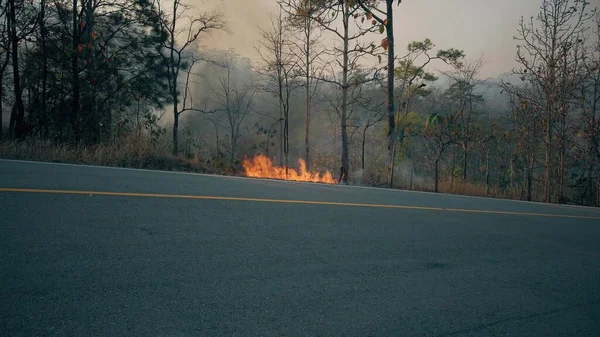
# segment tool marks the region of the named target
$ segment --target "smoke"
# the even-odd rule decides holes
[[[194,9],[185,14],[191,18],[197,15],[219,13],[226,22],[226,30],[214,31],[202,33],[195,46],[190,46],[188,53],[193,49],[197,53],[213,54],[217,51],[233,50],[238,55],[255,60],[257,56],[254,46],[259,37],[258,25],[266,23],[272,13],[276,13],[277,5],[276,1],[246,0],[189,0],[185,1]],[[171,113],[166,113],[160,121],[162,126],[170,127],[174,121]],[[194,74],[208,75],[204,73],[210,65],[195,65]],[[172,111],[172,105],[164,107],[167,112]],[[184,81],[184,75],[180,75],[180,81]]]
[[[208,49],[218,49],[222,50],[233,49],[239,54],[253,59],[257,56],[254,47],[255,42],[259,39],[259,33],[258,26],[266,24],[271,14],[276,13],[277,7],[276,1],[247,0],[188,0],[189,4],[196,7],[200,12],[210,12],[217,11],[222,14],[227,23],[227,31],[215,31],[205,35],[201,42],[201,46]]]
[[[483,69],[482,77],[494,77],[514,66],[514,55],[517,46],[512,38],[515,33],[516,26],[521,15],[528,17],[537,13],[540,1],[506,0],[501,2],[487,1],[462,1],[464,6],[457,6],[445,0],[434,0],[430,2],[410,1],[402,4],[395,12],[396,39],[397,53],[403,55],[405,46],[412,41],[430,38],[442,49],[453,47],[464,50],[469,55],[486,54],[487,66]],[[219,11],[227,20],[229,32],[213,32],[201,42],[209,48],[222,49],[234,48],[238,54],[255,59],[256,55],[253,45],[259,37],[257,25],[267,25],[269,16],[277,13],[278,6],[276,0],[186,0],[200,12]],[[442,64],[437,63],[433,68],[444,68]],[[331,36],[326,34],[327,43],[332,41]],[[475,26],[478,33],[472,33]],[[432,6],[436,8],[436,12],[431,10]],[[449,25],[453,29],[446,29]]]
[[[407,158],[400,163],[395,165],[394,174],[395,185],[396,184],[404,188],[407,188],[411,186],[411,179],[412,181],[412,187],[415,188],[425,186],[427,182],[426,178],[420,174],[419,168],[412,160]]]

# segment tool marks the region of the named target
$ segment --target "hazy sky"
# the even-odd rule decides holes
[[[514,64],[515,44],[513,37],[516,33],[517,24],[522,14],[526,18],[537,14],[541,0],[404,0],[395,13],[395,34],[397,42],[396,50],[399,55],[405,51],[405,47],[410,41],[429,38],[440,48],[452,47],[464,50],[468,57],[476,58],[483,53],[486,64],[481,75],[485,77],[492,76],[511,70]],[[223,49],[234,48],[238,53],[252,58],[254,54],[253,45],[257,38],[257,25],[266,23],[269,14],[277,10],[276,0],[187,0],[201,10],[211,8],[218,4],[228,21],[231,34],[215,33],[204,39],[203,44],[213,48]]]

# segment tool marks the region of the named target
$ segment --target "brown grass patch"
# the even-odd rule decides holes
[[[0,142],[0,158],[9,159],[28,160],[105,166],[176,171],[182,171],[204,173],[225,174],[225,170],[219,170],[206,163],[210,160],[204,160],[197,155],[190,158],[179,156],[173,156],[168,145],[153,145],[151,141],[143,137],[133,137],[114,142],[90,146],[73,146],[37,140],[30,140],[18,142]],[[229,174],[236,174],[231,169]]]

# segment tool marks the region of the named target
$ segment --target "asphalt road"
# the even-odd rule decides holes
[[[7,161],[0,161],[0,336],[539,336],[600,336],[600,210],[596,209],[422,193],[174,173]]]

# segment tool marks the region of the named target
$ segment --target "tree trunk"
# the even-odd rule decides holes
[[[8,135],[9,139],[14,139],[15,135],[15,127],[17,116],[17,111],[16,104],[13,104],[11,111],[9,122],[9,126]]]
[[[169,62],[170,72],[170,86],[173,103],[173,116],[174,120],[173,127],[173,155],[176,156],[179,154],[178,134],[179,125],[178,96],[178,81],[179,67],[181,63],[181,55],[178,55],[176,61],[175,50],[175,38],[176,40],[175,32],[178,17],[177,12],[179,5],[179,1],[175,0],[173,3],[173,14],[171,25],[171,32],[169,37],[170,51]]]
[[[533,157],[528,165],[527,172],[527,199],[528,201],[532,201],[532,197],[533,169],[534,164],[535,160],[534,161]]]
[[[279,120],[279,142],[280,140],[279,149],[279,165],[280,167],[284,166],[284,158],[285,140],[284,129],[285,125],[284,120],[285,120],[284,116],[282,98],[281,100],[282,90],[281,77],[279,77],[279,101],[280,99],[279,106],[280,117]]]
[[[336,113],[335,118],[335,122],[334,122],[332,130],[333,136],[332,144],[333,144],[332,150],[333,154],[331,171],[336,173],[337,165],[338,164],[336,159],[338,154],[337,151],[338,134],[337,133],[338,129],[337,125],[338,119],[339,116]]]
[[[596,201],[595,205],[596,207],[600,207],[600,179],[598,179],[598,174],[596,174],[596,190],[595,199]]]
[[[439,192],[439,163],[441,155],[441,153],[436,160],[435,163],[435,185],[434,192],[437,193]]]
[[[490,153],[488,150],[486,153],[486,196],[489,195],[490,191],[490,183],[489,185],[490,177],[489,167],[490,157]]]
[[[4,89],[3,91],[4,86],[3,79],[4,71],[3,71],[1,72],[0,73],[0,140],[2,140],[4,133],[3,135],[4,128],[3,121],[4,105],[3,107]]]
[[[545,164],[545,199],[546,203],[552,203],[552,158],[551,153],[552,149],[553,123],[554,101],[555,97],[553,95],[556,90],[555,81],[555,74],[557,42],[557,32],[558,28],[556,25],[552,28],[551,43],[550,47],[551,51],[548,62],[550,74],[548,79],[549,87],[553,92],[549,93],[546,93],[546,101],[547,99],[546,107],[548,118],[546,131]]]
[[[361,169],[363,170],[363,174],[364,174],[365,166],[365,152],[366,138],[368,127],[365,127],[364,132],[363,130],[361,149]]]
[[[213,120],[213,124],[215,128],[216,146],[217,153],[220,157],[220,147],[219,136],[218,125]],[[267,157],[268,155],[268,142],[267,144]]]
[[[230,138],[230,166],[233,167],[235,162],[235,156],[237,139],[236,132],[232,126],[232,130]]]
[[[389,188],[394,188],[394,176],[397,147],[397,143],[396,138],[397,136],[395,130],[394,133],[394,139],[392,142],[391,146],[390,163]]]
[[[598,141],[600,122],[597,118],[598,104],[599,100],[600,78],[600,70],[597,70],[597,76],[595,80],[592,98],[591,116],[589,117],[591,126],[591,133],[589,141],[591,146],[591,157],[588,172],[588,198],[591,205],[598,206],[600,205],[600,196],[599,198],[600,191],[597,186],[600,186],[600,180],[598,174],[597,167],[598,159],[597,154],[599,153],[598,148]],[[597,184],[592,181],[595,179]],[[595,187],[597,190],[593,191]]]
[[[21,80],[20,75],[18,53],[18,44],[19,42],[16,27],[16,11],[15,0],[9,0],[9,5],[10,9],[9,13],[10,17],[10,28],[12,53],[13,73],[13,81],[15,100],[17,110],[14,128],[15,132],[14,135],[16,139],[21,139],[24,135],[25,128],[24,127],[24,121],[25,109],[22,96]]]
[[[37,99],[39,96],[39,82],[37,88],[34,83],[25,78],[24,82],[27,94],[27,103],[28,111],[26,119],[24,115],[24,127],[28,127],[30,125],[34,125],[34,123],[39,123],[40,118],[39,113],[36,109],[38,105],[39,105]],[[32,95],[37,91],[36,101],[36,105],[32,104]],[[31,108],[35,106],[36,108]],[[23,88],[22,93],[23,95]],[[25,107],[25,102],[24,105]]]
[[[395,110],[394,103],[395,98],[394,95],[394,84],[395,54],[394,31],[393,0],[386,0],[386,6],[387,20],[386,31],[388,43],[387,58],[387,103],[388,123],[389,131],[388,135],[389,139],[389,144],[388,149],[390,152],[389,159],[390,157],[390,166],[391,170],[390,175],[390,188],[393,188],[393,168],[394,164],[396,147],[395,148],[396,138]]]
[[[305,52],[306,56],[306,103],[305,126],[305,137],[304,141],[305,149],[305,162],[307,170],[310,170],[311,163],[310,162],[310,146],[309,140],[310,132],[311,110],[311,87],[312,89],[310,76],[311,68],[310,56],[311,48],[311,34],[312,30],[310,17],[305,18],[306,44],[306,48]]]
[[[389,188],[394,188],[395,178],[395,169],[396,159],[398,144],[402,144],[405,136],[405,129],[401,128],[400,130],[395,129],[394,134],[394,139],[392,143],[392,151],[390,169],[390,175],[389,184],[390,182]],[[394,116],[394,126],[399,124],[400,115],[399,113]],[[408,104],[406,104],[406,114],[408,110]]]
[[[41,0],[40,3],[41,10],[40,11],[40,31],[41,37],[42,59],[42,84],[41,103],[42,125],[42,132],[41,130],[42,139],[47,140],[49,136],[49,125],[47,110],[47,88],[48,70],[47,47],[46,43],[47,35],[45,17],[46,4],[46,0]]]
[[[85,35],[85,39],[88,45],[88,50],[86,64],[87,62],[87,73],[91,86],[84,98],[84,105],[85,107],[84,112],[87,116],[88,121],[87,125],[89,137],[92,142],[98,142],[100,136],[99,119],[96,109],[95,99],[96,93],[95,62],[95,54],[93,37],[94,25],[94,16],[95,0],[88,0],[86,4],[87,6],[85,9],[86,16]]]
[[[286,171],[286,178],[287,176],[287,160],[285,159],[286,153],[286,149],[285,151],[287,141],[285,133],[286,124],[284,107],[283,88],[283,67],[282,62],[283,54],[282,56],[283,39],[282,37],[283,33],[281,23],[282,15],[282,11],[280,6],[279,8],[279,22],[277,30],[278,36],[277,45],[279,46],[275,48],[275,57],[277,65],[278,95],[279,102],[280,122],[280,151],[279,166],[283,166],[285,161]]]
[[[467,172],[468,154],[468,140],[465,139],[463,145],[464,158],[463,159],[463,182],[467,182]]]
[[[78,51],[80,35],[80,30],[78,16],[78,9],[77,0],[72,1],[73,6],[72,11],[72,54],[71,62],[72,90],[72,106],[70,120],[76,144],[80,141],[80,125],[79,121],[80,103],[79,70],[79,51]]]
[[[307,170],[310,170],[310,147],[309,143],[310,127],[311,115],[310,117],[311,111],[311,98],[307,88],[306,105],[305,128],[305,161]]]
[[[585,196],[584,205],[594,205],[595,203],[593,199],[594,197],[593,185],[592,171],[594,166],[592,161],[588,167],[586,171],[586,191]]]
[[[511,192],[514,190],[514,162],[512,145],[510,145],[509,161],[509,165],[510,177],[509,175],[510,181],[510,186],[509,188]]]
[[[178,98],[176,92],[174,96],[173,94],[173,115],[174,119],[173,126],[173,155],[176,156],[179,154],[178,133],[179,123],[178,102],[177,103]]]
[[[4,92],[3,91],[3,73],[0,73],[0,140],[2,140],[3,136],[3,127],[4,129],[3,122],[3,96]]]
[[[548,113],[548,118],[546,134],[545,161],[546,159],[545,166],[545,202],[550,204],[552,200],[551,197],[552,192],[551,189],[551,182],[552,178],[551,173],[551,154],[552,132],[552,126],[551,111],[549,108]]]
[[[454,148],[452,152],[452,157],[451,174],[451,186],[453,186],[455,173],[455,165],[456,149]]]
[[[344,36],[343,58],[342,101],[341,126],[342,148],[342,166],[345,170],[345,172],[349,172],[349,150],[348,145],[347,122],[348,92],[349,86],[348,82],[349,62],[349,20],[350,18],[348,14],[349,12],[348,3],[346,3],[343,14]],[[347,183],[348,178],[348,174],[345,174],[342,182]]]
[[[564,150],[562,147],[563,145],[561,144],[561,148],[559,154],[559,189],[558,193],[559,197],[559,203],[563,203],[565,202],[564,191],[564,177],[565,157]],[[561,143],[564,142],[562,139]]]
[[[412,190],[413,188],[414,167],[414,146],[415,145],[411,146],[411,162],[410,175],[409,190]]]
[[[596,193],[591,192],[593,197],[595,206],[600,206],[600,172],[597,165],[599,164],[600,160],[598,156],[599,152],[598,148],[599,144],[600,128],[600,121],[597,115],[599,108],[598,104],[600,101],[600,70],[597,69],[596,78],[594,83],[593,98],[592,110],[593,124],[593,135],[590,140],[592,143],[593,154],[592,161],[592,170],[595,170],[595,174],[593,174],[594,179],[596,179]]]
[[[289,90],[288,92],[286,88],[286,99],[287,103],[284,107],[285,118],[284,125],[284,137],[285,141],[284,143],[285,149],[284,147],[285,161],[285,170],[286,178],[288,177],[289,171]],[[287,82],[286,85],[288,85]]]
[[[7,68],[10,61],[10,54],[7,49],[5,51],[6,57],[5,57],[0,70],[0,139],[2,139],[3,135],[4,128],[3,123],[3,119],[4,107],[3,103],[4,93],[4,80],[3,82],[4,77],[4,73]]]

